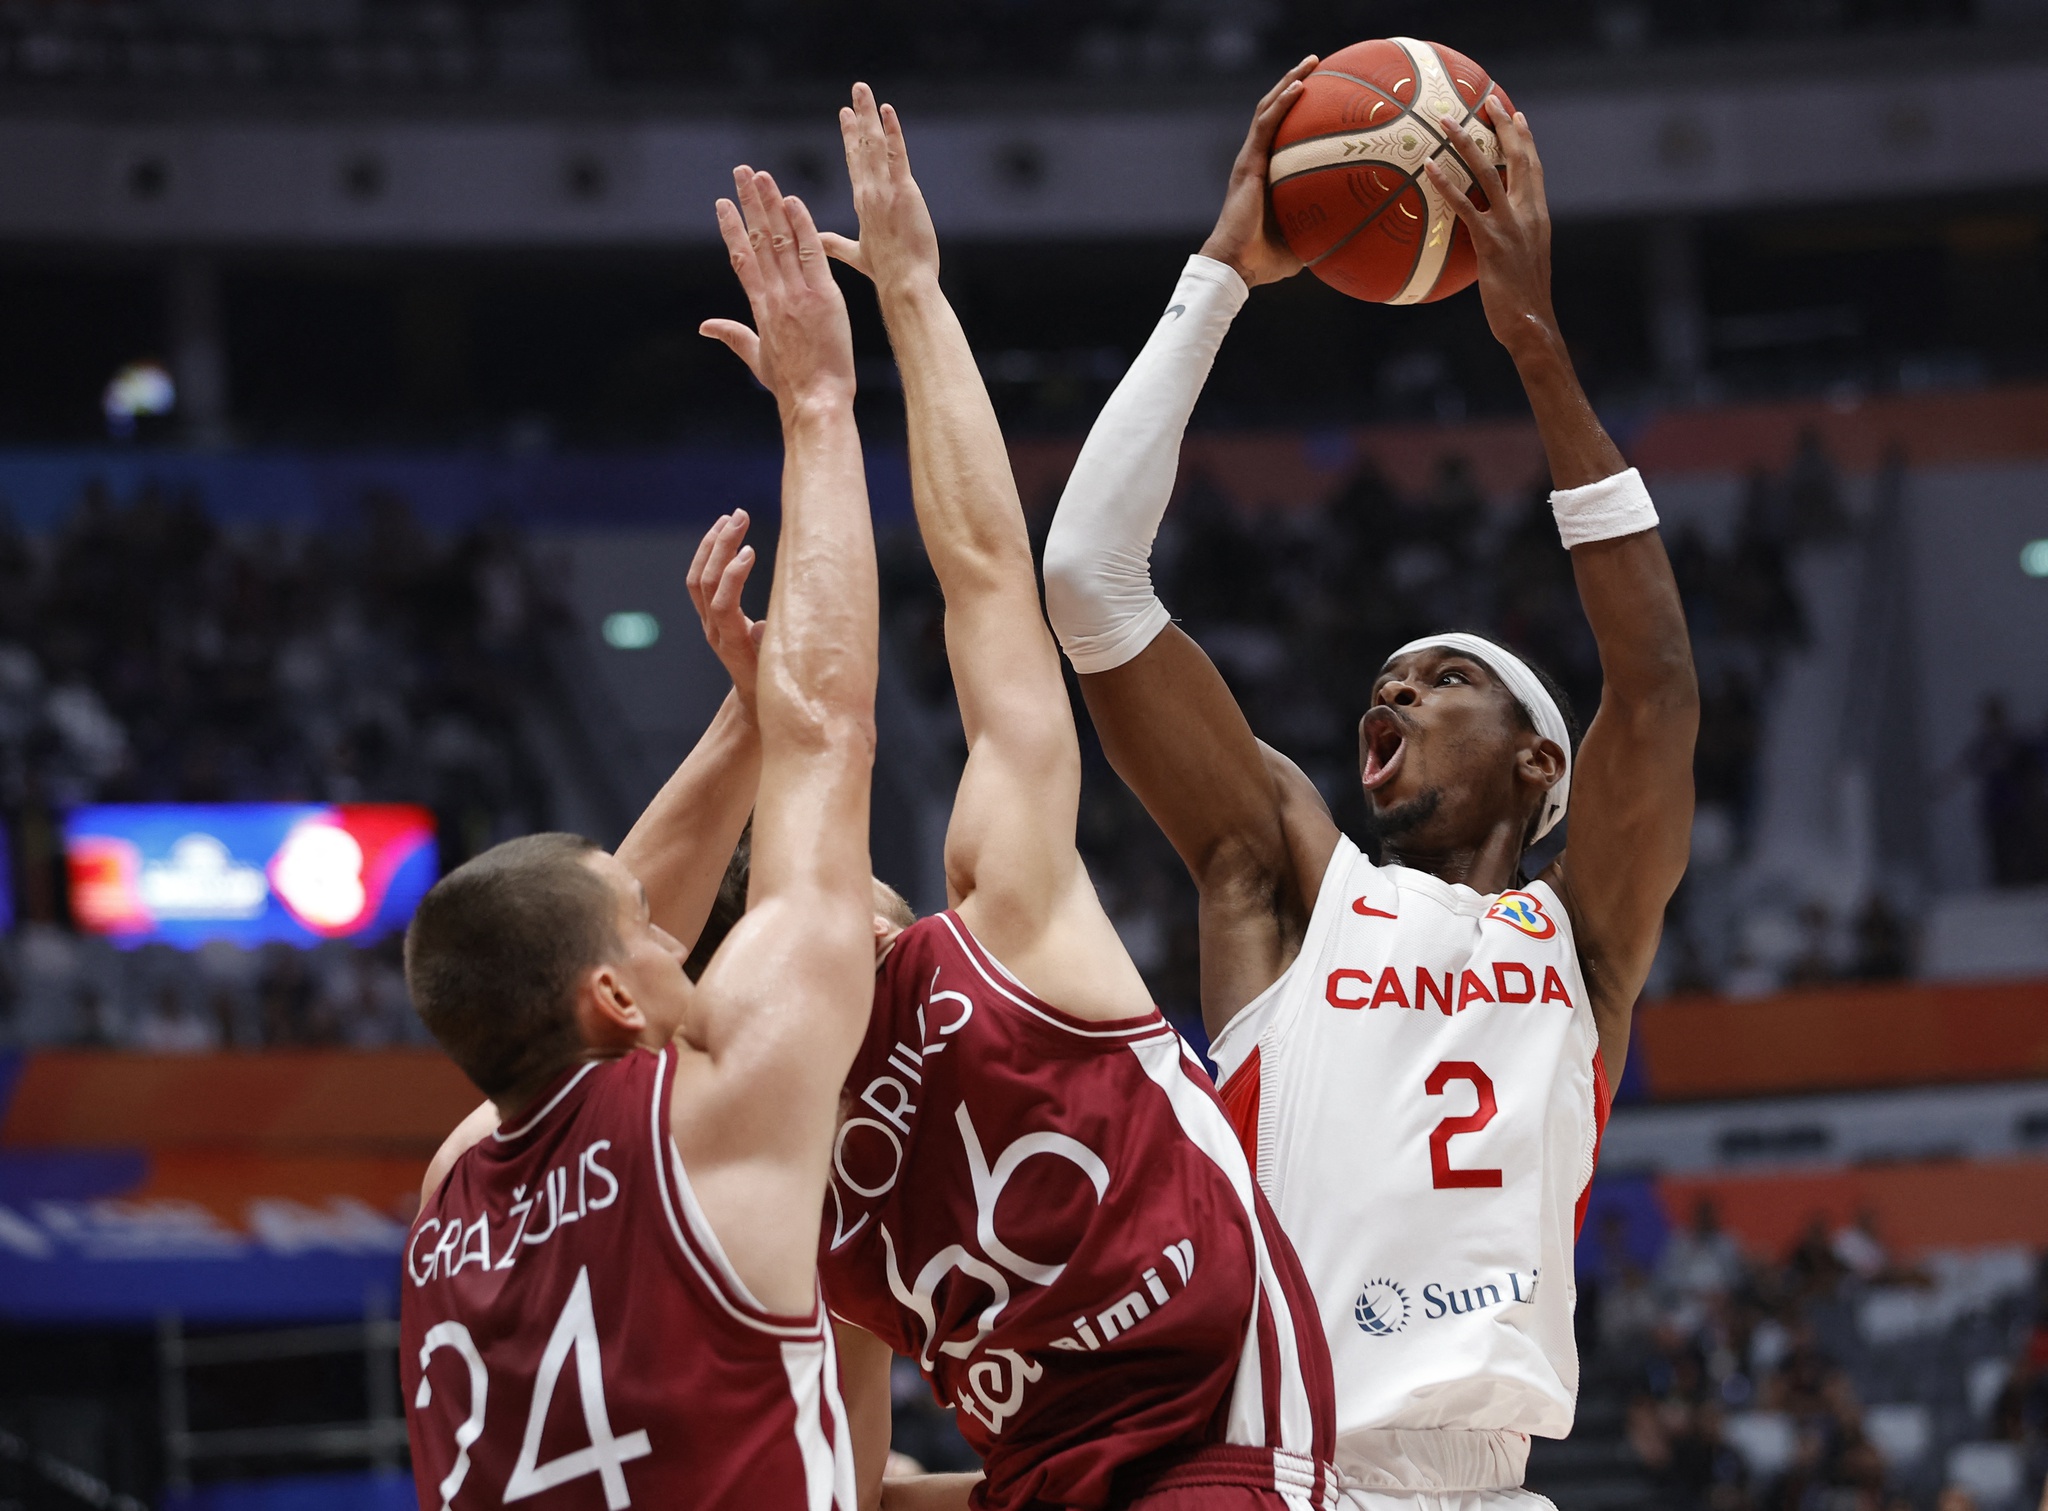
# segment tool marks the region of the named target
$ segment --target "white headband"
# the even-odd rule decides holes
[[[1435,648],[1449,649],[1475,657],[1498,676],[1530,718],[1540,736],[1555,743],[1563,754],[1565,765],[1563,774],[1545,796],[1531,844],[1543,838],[1564,816],[1569,800],[1572,753],[1569,732],[1560,708],[1528,665],[1511,651],[1480,636],[1458,631],[1415,639],[1396,650],[1387,660],[1421,650]]]

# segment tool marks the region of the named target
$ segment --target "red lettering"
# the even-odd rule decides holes
[[[1493,967],[1495,986],[1500,1001],[1504,1003],[1529,1003],[1535,999],[1536,989],[1533,973],[1528,966],[1519,962],[1498,962]],[[1511,972],[1518,973],[1522,982],[1519,993],[1509,991],[1506,975]]]
[[[1490,1002],[1497,1000],[1473,971],[1467,969],[1461,972],[1457,1010],[1462,1012],[1470,1002],[1476,999]]]
[[[1544,975],[1541,998],[1543,1003],[1558,1002],[1570,1008],[1575,1007],[1560,977],[1554,967],[1546,965]]]
[[[1428,999],[1434,997],[1443,1015],[1450,1016],[1454,1013],[1453,998],[1455,971],[1446,969],[1440,985],[1435,978],[1435,974],[1427,967],[1417,967],[1415,1003],[1416,1010],[1425,1010]]]
[[[1502,1186],[1502,1172],[1499,1168],[1476,1169],[1451,1167],[1448,1144],[1452,1136],[1483,1130],[1498,1113],[1494,1086],[1489,1076],[1472,1061],[1449,1061],[1438,1064],[1425,1081],[1425,1092],[1431,1096],[1441,1095],[1452,1080],[1470,1082],[1478,1096],[1478,1106],[1473,1114],[1443,1118],[1429,1136],[1433,1186],[1438,1189],[1495,1188]]]
[[[1374,979],[1371,973],[1351,968],[1340,968],[1331,972],[1326,985],[1326,999],[1331,1007],[1346,1010],[1357,1010],[1365,1006],[1367,999],[1362,995],[1355,998],[1339,997],[1339,985],[1347,982],[1369,988]]]
[[[1369,1006],[1376,1009],[1387,1001],[1405,1009],[1411,1005],[1396,971],[1391,965],[1383,970]]]

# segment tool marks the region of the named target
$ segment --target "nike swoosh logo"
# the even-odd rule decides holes
[[[1185,306],[1179,303],[1170,306],[1166,312],[1166,315],[1177,318],[1185,312]]]
[[[1360,916],[1393,919],[1399,918],[1397,913],[1387,912],[1368,906],[1365,899],[1361,897],[1352,903],[1352,910]]]

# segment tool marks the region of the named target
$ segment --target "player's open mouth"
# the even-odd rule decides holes
[[[1405,737],[1398,724],[1398,716],[1388,706],[1380,705],[1368,711],[1364,718],[1361,735],[1364,757],[1361,778],[1365,790],[1373,791],[1390,781],[1400,766],[1405,749]]]

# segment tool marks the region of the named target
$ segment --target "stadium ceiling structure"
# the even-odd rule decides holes
[[[304,101],[128,100],[115,115],[80,97],[18,98],[0,121],[0,241],[194,246],[615,247],[711,244],[716,234],[709,207],[737,161],[764,167],[811,202],[823,224],[850,226],[852,216],[833,118],[689,114],[642,99],[613,113],[588,100],[572,111],[510,101],[438,106],[425,97],[308,109]],[[1561,218],[1650,217],[1965,192],[2048,183],[2048,137],[1987,112],[1986,103],[2048,98],[2048,61],[1976,57],[1859,74],[1750,68],[1670,79],[1643,73],[1603,82],[1515,87],[1539,135],[1553,211]],[[935,109],[917,114],[918,167],[944,234],[960,239],[1107,238],[1195,233],[1207,226],[1244,124],[1239,105],[1017,107],[1014,97],[998,107]]]

